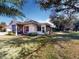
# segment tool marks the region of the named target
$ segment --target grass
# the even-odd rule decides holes
[[[13,38],[6,37],[8,38],[4,37],[7,39],[2,38],[1,40],[0,38],[0,59],[79,59],[79,52],[78,54],[79,50],[79,39],[78,41],[79,37],[78,38],[79,34],[78,32],[71,32],[73,33],[61,34],[47,35],[32,37],[25,37],[27,36],[23,37],[11,37]]]

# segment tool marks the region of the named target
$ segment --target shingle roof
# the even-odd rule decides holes
[[[30,21],[24,21],[24,24],[40,24],[38,22],[33,20],[28,20]]]
[[[52,26],[48,23],[40,23],[36,21],[32,20],[27,20],[29,21],[22,21],[24,22],[18,21],[11,21],[10,25],[12,22],[13,22],[17,24],[30,24],[41,25],[47,25]]]

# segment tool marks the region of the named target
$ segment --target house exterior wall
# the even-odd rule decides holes
[[[36,25],[30,24],[29,27],[29,32],[37,32],[37,28]]]
[[[51,29],[50,25],[48,28],[46,24],[42,24],[41,27],[41,33],[46,34],[50,34],[51,30]],[[44,33],[42,28],[42,27],[44,27]]]
[[[41,31],[37,31],[38,34],[46,34],[46,26],[47,25],[41,24]],[[43,29],[44,27],[44,31],[43,33]]]
[[[37,26],[36,24],[38,23],[28,23],[24,24],[26,23],[20,23],[24,26],[19,28],[19,29],[23,29],[22,32],[23,30],[23,34],[35,32],[39,34],[48,34],[49,33],[49,29],[48,31],[46,25],[48,24],[44,24],[40,23],[40,25],[39,22]],[[14,21],[9,25],[8,31],[12,31],[13,30],[12,25],[15,25],[18,23]],[[41,31],[39,31],[37,30],[38,26],[39,25],[41,26]],[[25,29],[25,26],[27,26],[29,27],[29,31]],[[43,29],[44,27],[44,31],[43,33]],[[15,27],[16,27],[17,26],[15,26]],[[26,27],[26,28],[27,28],[28,27]],[[16,31],[16,33],[17,33],[17,32]]]
[[[44,27],[44,31],[46,32],[46,25],[41,25],[41,33],[43,29],[42,27]]]
[[[37,30],[37,25],[31,24],[27,24],[29,25],[26,25],[23,27],[28,26],[29,26],[29,31],[26,33],[30,33],[35,32],[39,34],[44,34],[48,33],[46,30],[46,25],[41,25],[41,31],[38,31]],[[44,27],[44,30],[45,32],[42,31],[43,30],[42,27]]]
[[[35,32],[37,32],[37,26],[33,24],[28,24],[30,25],[26,25],[23,27],[28,26],[29,26],[29,30],[28,33]]]
[[[12,31],[13,30],[12,26],[15,25],[16,28],[16,23],[14,22],[10,24],[9,24],[7,28],[7,32]]]

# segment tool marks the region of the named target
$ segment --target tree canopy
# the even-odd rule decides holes
[[[79,12],[79,0],[37,0],[37,1],[39,4],[41,8],[48,9],[54,7],[56,7],[56,12],[64,11],[67,10],[71,10],[72,8],[73,12],[75,11]]]
[[[74,21],[75,18],[73,16],[71,21],[69,18],[64,18],[64,16],[58,16],[60,17],[53,18],[53,22],[52,19],[49,21],[55,24],[56,25],[56,29],[60,31],[65,31],[70,30],[74,28],[74,23],[75,19]]]
[[[39,4],[41,8],[47,10],[52,8],[53,10],[55,7],[55,12],[58,13],[63,12],[61,13],[66,14],[71,17],[72,14],[77,14],[79,11],[79,0],[36,0],[38,4]],[[52,17],[52,14],[51,15]]]
[[[21,9],[25,1],[26,0],[0,0],[0,15],[7,16],[5,15],[10,16],[24,16],[24,15],[21,11]]]
[[[71,26],[69,25],[72,24],[73,19],[75,19],[76,21],[77,17],[75,15],[79,13],[79,0],[37,0],[37,2],[41,8],[46,10],[50,9],[54,9],[56,11],[52,12],[51,13],[50,18],[51,20],[50,21],[54,23],[58,28],[60,27],[64,27],[62,28],[66,27],[64,28]],[[56,12],[56,15],[53,13]],[[64,17],[61,17],[62,16]],[[64,19],[65,19],[65,20],[64,21]]]

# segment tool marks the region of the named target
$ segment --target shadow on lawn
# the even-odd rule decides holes
[[[59,34],[51,35],[47,35],[36,37],[32,39],[32,38],[28,40],[23,40],[25,39],[24,38],[26,39],[26,37],[24,37],[14,38],[10,40],[0,40],[0,47],[1,46],[14,45],[17,47],[19,47],[24,44],[27,44],[28,45],[32,43],[35,44],[45,44],[49,43],[58,44],[57,42],[62,42],[60,41],[67,42],[68,42],[72,40],[79,40],[79,35],[77,34],[73,34],[75,33],[71,34],[73,33],[69,34]],[[5,44],[1,44],[3,42]],[[62,47],[61,44],[60,46]]]
[[[55,39],[57,39],[60,40],[58,39],[65,40],[79,40],[79,34],[76,34],[73,33],[69,34],[58,34],[53,36],[57,38]]]
[[[5,41],[0,41],[0,42],[4,42],[6,45],[11,45],[9,44],[14,45],[15,45],[19,47],[20,46],[23,44],[27,44],[28,45],[32,43],[36,44],[34,43],[41,44],[48,43],[52,42],[53,44],[57,42],[62,41],[67,42],[71,40],[79,40],[79,35],[77,34],[58,34],[54,35],[47,35],[36,37],[32,39],[31,37],[30,40],[25,40],[23,39],[25,38],[26,39],[26,37],[22,37],[18,38],[14,38],[10,40],[5,40],[7,41],[3,40]]]
[[[65,41],[66,42],[72,40],[79,40],[79,34],[69,33],[71,34],[59,34],[51,35],[47,35],[39,36],[34,38],[30,38],[30,40],[29,38],[25,37],[14,38],[9,40],[0,40],[0,42],[3,42],[7,44],[16,44],[21,45],[19,44],[24,44],[37,43],[50,42],[48,41],[54,42],[61,41]],[[23,40],[25,39],[27,40]],[[29,39],[28,41],[27,39]]]
[[[50,35],[46,35],[38,37],[28,40],[23,40],[24,37],[16,38],[14,38],[5,42],[6,45],[13,45],[11,46],[15,45],[16,47],[20,47],[22,45],[26,45],[24,44],[28,45],[32,43],[33,44],[37,44],[44,45],[48,43],[58,44],[62,49],[64,47],[57,42],[59,42],[63,41],[64,42],[68,42],[73,39],[78,39],[78,37],[74,38],[76,37],[68,34],[67,35],[61,34],[63,35],[52,35],[54,36]],[[26,38],[25,37],[25,39],[26,39]]]
[[[78,40],[79,39],[79,35],[75,34],[76,35],[72,34],[57,34],[55,35],[46,35],[38,37],[32,39],[26,40],[24,40],[24,37],[16,38],[10,39],[12,40],[3,41],[4,43],[4,45],[8,46],[7,45],[19,47],[22,47],[22,45],[28,44],[26,45],[30,46],[28,45],[32,43],[35,44],[40,44],[37,49],[32,51],[33,52],[28,52],[28,54],[25,53],[26,52],[26,48],[23,47],[20,52],[19,51],[20,56],[18,56],[23,58],[23,59],[27,58],[27,57],[35,52],[37,52],[43,47],[47,44],[50,43],[55,44],[61,47],[61,48],[65,48],[60,44],[57,42],[61,41],[68,42],[72,40],[73,39],[77,39]],[[26,38],[25,37],[25,39],[26,39]],[[1,43],[0,42],[0,44],[1,44]],[[2,45],[2,47],[3,47],[3,46]],[[25,49],[25,52],[24,51]]]

